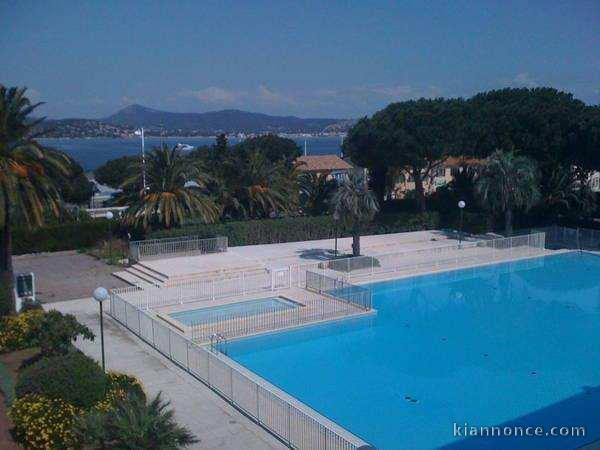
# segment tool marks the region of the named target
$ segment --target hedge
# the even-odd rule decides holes
[[[331,216],[311,216],[309,217],[299,217],[225,222],[225,223],[194,225],[168,230],[162,230],[150,234],[148,238],[162,238],[195,235],[205,238],[209,238],[217,236],[228,236],[230,246],[278,243],[333,238],[335,234],[335,225]],[[440,222],[438,213],[433,212],[423,214],[405,213],[378,215],[372,223],[364,227],[361,234],[366,235],[392,233],[437,228]],[[349,230],[340,226],[337,236],[350,236]]]
[[[32,253],[60,251],[65,250],[74,250],[92,247],[102,240],[106,240],[108,235],[108,222],[104,219],[97,219],[92,221],[78,222],[55,225],[31,229],[19,227],[13,228],[13,255]]]

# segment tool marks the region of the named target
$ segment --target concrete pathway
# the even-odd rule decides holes
[[[165,399],[170,400],[178,422],[188,427],[202,442],[190,448],[210,450],[252,450],[283,449],[288,448],[230,405],[204,385],[179,368],[105,314],[104,318],[105,348],[107,369],[123,372],[136,376],[142,383],[148,395],[152,396],[161,390]],[[91,328],[97,336],[95,342],[83,341],[75,343],[83,352],[100,361],[99,315],[97,303],[90,299],[80,299],[45,305],[46,309],[56,309],[64,313],[74,314],[78,320]]]

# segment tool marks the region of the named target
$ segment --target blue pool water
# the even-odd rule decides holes
[[[267,311],[271,312],[294,308],[299,305],[282,297],[271,297],[267,298],[239,302],[231,304],[176,312],[168,314],[170,317],[186,325],[200,322],[209,323],[218,320],[226,320],[243,316],[254,315]]]
[[[232,358],[382,450],[463,449],[570,449],[600,438],[600,256],[575,253],[566,253],[542,258],[372,284],[377,317],[335,323],[229,342],[225,350]],[[585,438],[537,437],[486,438],[453,436],[454,422],[460,425],[485,426],[503,425],[552,427],[557,426],[586,426]]]

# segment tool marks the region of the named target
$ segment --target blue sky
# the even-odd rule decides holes
[[[418,97],[469,96],[479,91],[509,86],[551,86],[568,91],[591,105],[600,103],[600,1],[406,1],[200,1],[0,1],[0,84],[29,86],[33,99],[47,102],[42,111],[50,117],[103,117],[132,102],[170,111],[206,111],[229,108],[306,117],[357,117],[372,113],[391,102]]]

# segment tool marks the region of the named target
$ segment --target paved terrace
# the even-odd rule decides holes
[[[169,280],[187,279],[201,276],[214,277],[227,273],[258,269],[267,267],[274,268],[315,263],[331,258],[331,253],[335,245],[334,239],[231,247],[224,253],[173,257],[146,261],[142,261],[142,266],[162,275]],[[365,236],[361,237],[361,254],[368,255],[445,246],[457,243],[447,233],[437,230]],[[338,252],[343,253],[351,253],[352,238],[339,238],[338,243]]]

